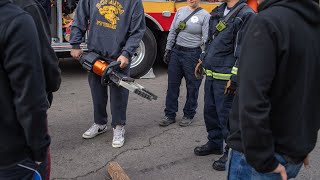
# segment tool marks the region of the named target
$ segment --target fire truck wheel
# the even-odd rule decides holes
[[[146,74],[153,65],[155,61],[157,52],[157,43],[155,38],[152,32],[149,28],[147,28],[143,38],[139,45],[139,46],[136,52],[132,58],[130,69],[130,73],[131,77],[136,78],[138,78]]]

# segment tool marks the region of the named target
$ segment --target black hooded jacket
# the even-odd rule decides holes
[[[43,161],[46,157],[48,147],[50,143],[50,138],[47,132],[47,115],[48,103],[45,88],[45,80],[41,61],[40,48],[40,44],[38,38],[38,34],[32,17],[21,9],[14,5],[8,0],[0,0],[0,115],[0,169],[9,167],[27,158],[30,158],[35,161]]]
[[[267,0],[258,6],[259,13],[252,21],[248,27],[240,57],[239,74],[239,84],[238,93],[235,98],[230,118],[230,135],[227,142],[230,147],[245,154],[247,162],[259,172],[272,172],[280,163],[274,158],[275,152],[284,155],[295,162],[300,162],[312,151],[315,146],[320,125],[320,83],[320,8],[313,0]]]
[[[47,18],[46,14],[43,8],[39,2],[35,0],[13,0],[13,3],[21,8],[32,16],[34,21],[35,22],[39,37],[41,49],[42,61],[45,76],[46,88],[47,93],[51,96],[51,93],[56,91],[59,89],[61,82],[61,71],[59,67],[59,61],[51,45],[51,34],[49,22]],[[46,2],[45,0],[41,2]]]

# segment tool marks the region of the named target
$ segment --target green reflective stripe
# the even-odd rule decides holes
[[[205,70],[206,76],[212,77],[212,78],[220,80],[230,80],[230,78],[232,74],[229,74],[217,73],[210,70]]]
[[[238,69],[237,67],[233,67],[231,73],[235,75],[237,75]]]

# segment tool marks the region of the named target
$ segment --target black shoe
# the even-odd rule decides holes
[[[162,126],[167,126],[176,122],[175,119],[171,119],[166,116],[164,116],[160,122],[159,125]]]
[[[226,169],[226,164],[228,159],[228,155],[226,153],[216,161],[215,160],[212,166],[213,168],[214,169],[218,171],[225,171]]]
[[[216,149],[209,146],[208,143],[207,144],[200,146],[196,147],[194,150],[195,155],[200,156],[205,156],[210,154],[221,155],[223,154],[223,150],[222,148]]]
[[[184,116],[180,122],[179,125],[183,127],[185,127],[191,125],[194,120],[193,119],[193,118],[188,117]]]

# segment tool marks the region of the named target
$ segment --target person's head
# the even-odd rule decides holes
[[[193,9],[198,8],[200,3],[200,0],[187,0],[188,6],[192,8]]]
[[[258,4],[260,4],[266,0],[257,0]]]

